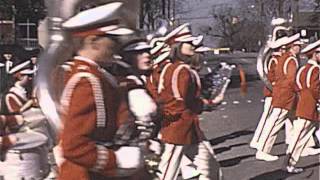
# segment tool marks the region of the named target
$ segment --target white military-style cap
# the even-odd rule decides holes
[[[314,52],[312,51],[316,52],[320,52],[320,40],[317,41],[308,45],[303,49],[302,48],[301,53],[306,54],[304,53]]]
[[[134,33],[134,31],[126,26],[122,21],[123,21],[120,14],[123,3],[119,2],[110,3],[80,12],[74,16],[65,21],[62,25],[63,28],[69,31],[71,31],[72,35],[82,37],[90,35],[126,35]]]
[[[151,49],[151,51],[150,51],[153,58],[153,65],[159,64],[160,63],[168,58],[170,54],[171,49],[168,45],[164,46],[160,46],[160,45],[156,47]]]
[[[123,51],[134,51],[149,50],[151,49],[151,45],[149,44],[145,41],[141,40],[142,41],[138,41],[127,44],[123,49]]]
[[[211,51],[212,48],[203,46],[201,46],[197,48],[196,47],[195,52],[199,53],[203,53],[206,52]]]
[[[297,33],[287,38],[285,46],[286,45],[290,45],[288,44],[293,45],[301,45],[305,44],[301,41],[300,40],[300,33]]]
[[[192,35],[191,28],[189,23],[186,23],[179,26],[175,29],[165,36],[164,41],[168,44],[170,45],[175,43],[178,42],[189,42],[196,43],[196,44],[201,42],[203,38],[203,36],[197,36],[197,37]]]
[[[192,41],[192,44],[195,46],[201,46],[203,43],[204,36],[202,35],[198,35],[200,36],[197,36],[195,40]]]
[[[17,73],[24,74],[33,74],[32,72],[34,71],[30,71],[30,66],[31,62],[30,61],[26,61],[24,62],[19,64],[13,67],[9,72],[9,74],[13,74]]]
[[[286,45],[287,43],[288,45],[288,38],[289,37],[286,36],[282,37],[274,41],[268,41],[267,45],[272,49],[276,49]]]

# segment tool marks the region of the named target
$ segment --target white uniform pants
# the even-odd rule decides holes
[[[271,105],[272,97],[265,97],[264,103],[264,107],[263,112],[261,116],[260,120],[256,129],[253,137],[251,141],[250,145],[255,148],[259,146],[260,139],[265,126],[267,125],[268,121],[266,121],[268,117],[269,114],[271,113],[272,107]]]
[[[266,121],[268,122],[265,126],[263,130],[261,135],[260,140],[261,143],[259,143],[257,149],[266,153],[270,153],[270,152],[275,141],[278,133],[284,124],[288,113],[288,111],[284,109],[277,108],[273,108],[270,115],[269,116]]]
[[[289,164],[293,166],[297,163],[303,150],[304,149],[311,138],[313,139],[313,137],[312,136],[316,128],[316,122],[315,122],[300,118],[297,118],[299,119],[293,121],[293,125],[294,131],[292,138],[292,143],[289,144],[287,152],[289,155]]]
[[[290,141],[292,141],[292,137],[294,132],[292,131],[294,131],[293,128],[293,123],[288,117],[285,121],[285,142],[286,144],[290,144]]]
[[[188,154],[188,157],[192,160],[193,164],[197,167],[197,170],[200,174],[199,180],[218,180],[221,175],[220,169],[218,163],[215,158],[213,151],[209,142],[207,141],[203,141],[198,144],[184,145],[178,145],[165,143],[164,152],[163,152],[159,166],[159,172],[158,176],[160,180],[176,180],[180,170],[181,165],[181,161],[184,155]],[[196,152],[193,156],[189,154],[188,150],[196,150]]]

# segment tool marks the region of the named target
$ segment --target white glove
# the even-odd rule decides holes
[[[161,154],[163,150],[162,146],[158,141],[150,140],[149,141],[149,150],[153,152],[158,155],[162,155]]]
[[[151,119],[146,117],[150,117],[150,115],[156,112],[157,108],[157,107],[154,101],[146,91],[145,89],[135,89],[130,91],[129,90],[128,96],[129,104],[129,108],[138,119],[138,121],[151,121],[149,120]]]
[[[62,167],[61,166],[65,160],[63,157],[63,153],[62,150],[61,145],[58,145],[53,148],[53,153],[55,160],[56,163],[58,167]]]
[[[120,168],[130,169],[137,168],[141,167],[143,164],[143,160],[141,151],[139,147],[135,147],[123,146],[125,147],[121,147],[116,151],[115,151],[117,167]]]

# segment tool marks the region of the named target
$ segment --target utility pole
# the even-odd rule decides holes
[[[168,0],[168,2],[167,9],[168,7],[167,11],[168,15],[167,13],[167,17],[170,21],[171,17],[171,2],[172,1]]]
[[[140,0],[140,5],[139,20],[139,28],[142,29],[144,28],[144,23],[145,13],[144,6],[145,0]]]
[[[176,2],[175,1],[177,0],[173,0],[172,9],[173,7],[173,18],[175,22],[176,14]]]
[[[284,1],[286,0],[278,0],[278,13],[279,17],[282,17],[283,19],[284,15],[283,13]]]
[[[163,17],[165,17],[166,9],[166,0],[162,0],[162,13]]]

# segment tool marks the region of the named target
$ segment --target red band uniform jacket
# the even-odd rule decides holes
[[[296,56],[291,53],[292,52],[288,52],[281,56],[278,60],[278,64],[275,69],[275,82],[273,88],[272,97],[272,106],[276,108],[286,109],[286,110],[290,111],[294,104],[296,96],[295,92],[296,90],[295,82],[296,72],[298,68],[298,62]]]
[[[320,97],[319,98],[320,88],[320,72],[319,74],[320,66],[315,61],[311,60],[309,60],[307,64],[300,68],[297,74],[297,78],[296,80],[298,88],[298,101],[296,113],[296,116],[305,119],[314,121],[318,121],[318,118],[317,103]]]
[[[5,94],[4,99],[2,103],[1,111],[5,116],[6,125],[5,126],[2,122],[0,126],[0,127],[3,134],[2,135],[3,138],[0,149],[4,151],[8,149],[12,146],[12,143],[8,137],[8,136],[6,132],[10,131],[6,128],[10,127],[9,128],[16,125],[16,123],[15,116],[11,114],[19,114],[20,112],[21,107],[28,101],[26,89],[20,86],[16,85],[14,85],[14,86],[10,88],[7,94]]]
[[[4,113],[13,114],[20,113],[20,110],[23,105],[28,101],[26,89],[20,86],[16,85],[12,86],[9,91],[5,96],[5,108],[7,112]]]
[[[162,103],[160,102],[159,101],[159,94],[161,90],[162,92],[163,87],[164,75],[166,71],[171,64],[170,60],[165,60],[156,65],[153,70],[149,77],[147,79],[146,83],[146,87],[148,91],[152,97],[157,103]]]
[[[200,129],[198,115],[201,111],[202,107],[202,102],[200,98],[200,82],[198,74],[194,71],[190,69],[190,66],[185,64],[180,61],[176,61],[169,66],[164,75],[164,84],[163,89],[160,93],[159,96],[163,103],[163,112],[164,116],[160,132],[162,141],[166,143],[177,144],[182,144],[180,145],[196,143],[200,141],[204,138],[202,131]]]
[[[95,178],[100,177],[103,179],[108,179],[107,176],[112,175],[116,167],[116,159],[115,154],[112,148],[107,148],[99,143],[112,142],[113,137],[119,125],[117,121],[118,103],[118,96],[117,91],[112,83],[112,79],[107,79],[102,70],[96,63],[88,59],[81,57],[75,57],[74,63],[70,68],[69,73],[66,73],[65,84],[65,88],[61,97],[62,113],[63,129],[60,135],[61,146],[63,155],[66,160],[61,166],[59,177],[60,180],[87,180],[94,176]]]
[[[268,62],[267,63],[265,68],[267,71],[268,72],[267,77],[268,81],[273,85],[275,80],[275,68],[278,63],[278,58],[281,56],[277,55],[272,55],[272,56]],[[265,86],[263,90],[264,97],[272,97],[272,91]]]

